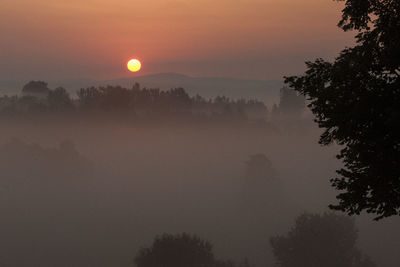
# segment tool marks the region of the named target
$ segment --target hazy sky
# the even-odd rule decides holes
[[[336,27],[344,3],[331,0],[182,0],[175,1],[145,0],[3,0],[0,7],[0,31],[2,36],[0,43],[0,80],[27,79],[41,79],[45,80],[86,78],[99,79],[111,79],[130,75],[125,68],[126,61],[132,57],[140,58],[143,64],[142,74],[162,72],[176,72],[197,76],[223,76],[264,79],[276,79],[286,75],[300,73],[304,68],[304,61],[318,57],[331,58],[339,52],[344,46],[352,44],[352,33],[344,33]]]

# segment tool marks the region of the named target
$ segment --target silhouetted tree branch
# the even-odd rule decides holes
[[[344,49],[332,64],[321,59],[306,63],[308,69],[303,76],[285,78],[286,82],[293,88],[307,97],[310,108],[316,117],[316,122],[325,130],[320,139],[320,144],[327,145],[334,142],[344,146],[337,158],[344,160],[344,167],[337,172],[339,176],[331,180],[333,186],[342,192],[337,196],[339,204],[330,206],[334,209],[344,211],[350,214],[359,214],[363,211],[376,214],[378,219],[394,215],[400,215],[400,155],[400,79],[398,70],[400,66],[400,1],[394,0],[363,1],[357,0],[347,0],[339,26],[345,31],[357,30],[356,46]]]

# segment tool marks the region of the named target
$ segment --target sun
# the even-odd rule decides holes
[[[142,65],[141,66],[141,62],[137,59],[132,59],[128,61],[127,66],[128,70],[132,72],[136,72],[140,70]]]

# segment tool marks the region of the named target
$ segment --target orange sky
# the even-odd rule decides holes
[[[319,57],[331,58],[346,45],[351,45],[353,34],[343,33],[336,26],[343,4],[330,0],[183,0],[176,1],[158,0],[28,0],[3,0],[0,9],[2,39],[0,43],[0,79],[20,79],[83,78],[104,79],[115,78],[130,75],[125,69],[126,61],[131,57],[139,57],[143,63],[142,74],[161,72],[177,72],[197,76],[226,76],[263,79],[276,79],[284,75],[300,73],[304,68],[302,62]]]

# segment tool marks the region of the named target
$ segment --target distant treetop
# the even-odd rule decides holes
[[[42,81],[30,81],[23,87],[22,92],[24,94],[47,94],[49,91],[48,85],[46,82]]]

